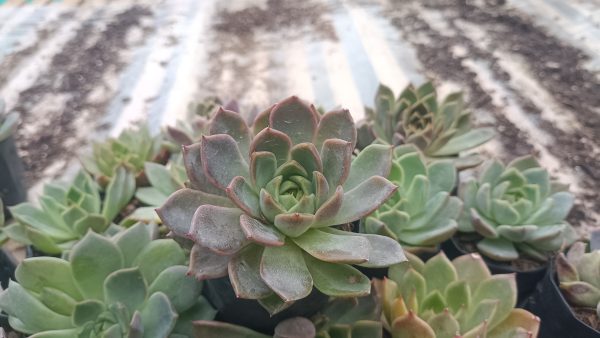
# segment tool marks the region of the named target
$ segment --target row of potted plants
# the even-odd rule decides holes
[[[82,156],[83,169],[70,184],[49,183],[35,203],[23,203],[9,209],[15,221],[2,229],[5,236],[36,249],[15,270],[14,279],[0,295],[0,307],[14,330],[37,337],[313,337],[535,337],[547,322],[539,309],[528,307],[533,313],[514,307],[526,299],[532,305],[545,282],[538,283],[545,275],[554,283],[554,269],[545,271],[554,254],[573,244],[578,236],[565,219],[573,204],[573,196],[530,156],[518,158],[505,165],[497,159],[486,159],[472,150],[494,137],[492,128],[474,128],[460,92],[439,100],[431,82],[418,87],[408,86],[397,98],[389,88],[380,85],[373,108],[366,109],[366,118],[356,126],[349,111],[342,109],[326,112],[292,96],[253,116],[242,114],[234,101],[221,106],[215,98],[193,106],[186,119],[154,136],[143,126],[96,144],[90,154]],[[562,256],[557,256],[561,286],[570,301],[587,308],[600,297],[597,251],[583,255],[585,244],[578,242],[569,250],[570,263]]]

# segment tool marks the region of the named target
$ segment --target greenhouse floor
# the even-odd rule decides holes
[[[357,121],[363,114],[363,105],[371,106],[379,81],[398,92],[410,82],[420,83],[431,77],[447,92],[464,88],[478,125],[495,126],[499,135],[483,149],[505,160],[534,152],[559,180],[570,185],[578,199],[569,219],[583,234],[600,223],[600,6],[597,0],[494,0],[466,1],[378,0],[237,1],[197,0],[141,1],[37,1],[0,5],[0,93],[9,108],[22,114],[17,141],[31,195],[35,195],[45,181],[73,173],[77,167],[77,157],[93,140],[112,135],[145,118],[154,132],[184,116],[188,102],[212,95],[238,100],[243,109],[260,109],[292,93],[330,109],[339,105],[349,108]]]

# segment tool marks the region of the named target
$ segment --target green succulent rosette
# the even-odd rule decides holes
[[[383,307],[383,325],[393,338],[471,338],[482,337],[495,338],[536,337],[539,329],[540,320],[526,310],[514,308],[517,301],[517,288],[514,274],[506,274],[492,275],[480,255],[470,254],[458,257],[451,261],[442,252],[425,262],[411,254],[407,254],[410,262],[393,266],[389,270],[389,279],[373,281]]]
[[[90,155],[81,155],[80,159],[84,168],[99,182],[101,186],[105,186],[108,182],[115,174],[118,167],[124,167],[135,175],[137,184],[142,185],[146,185],[146,178],[144,174],[144,168],[145,162],[161,162],[164,155],[162,147],[162,137],[160,134],[153,136],[146,125],[123,130],[117,137],[98,142],[92,144],[92,151]]]
[[[11,281],[8,288],[0,294],[0,309],[8,314],[10,324],[13,328],[34,338],[159,337],[164,338],[193,337],[192,321],[212,319],[216,312],[201,295],[202,283],[187,275],[187,267],[183,265],[186,259],[184,252],[175,241],[168,239],[152,240],[153,228],[140,223],[108,239],[91,231],[70,252],[68,260],[51,257],[37,257],[25,259],[17,268],[15,273],[16,281]]]
[[[566,255],[561,252],[556,256],[555,263],[560,289],[567,300],[572,306],[595,309],[600,320],[600,248],[593,248],[588,252],[586,243],[580,242],[576,242],[571,247]]]
[[[122,167],[118,167],[109,183],[103,196],[97,184],[89,175],[82,171],[78,173],[70,185],[65,186],[59,183],[49,183],[44,186],[42,195],[38,198],[39,206],[29,202],[25,202],[10,208],[11,213],[17,222],[5,227],[5,234],[16,241],[26,244],[30,244],[42,252],[53,255],[58,255],[68,250],[91,230],[98,233],[104,233],[113,225],[113,221],[133,197],[135,190],[135,180],[133,174]]]
[[[364,149],[356,158],[352,156],[356,140],[356,129],[348,110],[333,111],[320,116],[313,107],[292,96],[261,113],[250,127],[238,113],[220,109],[211,120],[208,135],[203,137],[201,142],[183,148],[184,160],[191,188],[176,191],[157,212],[165,225],[177,236],[186,237],[194,242],[191,255],[190,272],[202,280],[228,276],[238,297],[257,300],[272,313],[279,311],[310,294],[314,286],[323,293],[333,296],[355,296],[369,294],[370,288],[369,279],[351,265],[383,267],[405,260],[402,249],[396,241],[383,236],[342,231],[336,227],[358,220],[377,209],[397,188],[387,179],[391,164],[391,146],[373,145]]]
[[[473,167],[481,163],[482,159],[476,154],[460,157],[461,153],[474,148],[490,140],[495,135],[492,128],[473,128],[471,124],[471,114],[466,108],[461,93],[454,93],[447,96],[442,102],[438,102],[436,90],[430,81],[418,87],[409,84],[396,99],[392,90],[384,85],[380,85],[375,96],[375,108],[366,108],[366,119],[361,122],[358,134],[358,147],[362,148],[375,141],[393,145],[412,144],[419,148],[426,157],[432,159],[452,159],[458,169]]]
[[[384,235],[392,238],[398,241],[404,249],[413,252],[432,252],[437,250],[439,244],[453,236],[458,228],[457,221],[462,209],[462,203],[459,198],[451,195],[452,190],[456,187],[457,172],[452,162],[447,160],[429,162],[425,160],[421,152],[414,145],[403,145],[395,148],[392,163],[392,168],[387,178],[400,188],[378,209],[363,220],[361,226],[362,232]]]
[[[477,178],[470,178],[460,185],[459,194],[464,203],[464,210],[459,222],[459,232],[476,232],[484,238],[477,243],[478,250],[486,256],[499,261],[511,261],[523,256],[546,262],[549,254],[560,250],[563,245],[570,245],[577,237],[572,227],[565,219],[572,207],[574,200],[573,195],[567,191],[567,187],[552,180],[547,170],[541,167],[533,156],[525,156],[516,159],[506,165],[495,159],[489,160],[483,165]]]

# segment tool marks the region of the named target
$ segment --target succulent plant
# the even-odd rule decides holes
[[[185,170],[179,154],[175,154],[175,158],[169,161],[166,165],[150,162],[146,162],[144,166],[144,171],[150,184],[150,187],[139,187],[136,192],[135,197],[143,203],[150,206],[161,206],[171,194],[180,189],[184,188],[187,178]]]
[[[426,162],[418,149],[412,145],[403,145],[395,148],[392,163],[392,168],[388,178],[392,183],[396,184],[399,188],[378,210],[366,217],[361,224],[361,231],[388,236],[398,241],[404,249],[413,252],[437,250],[437,245],[451,237],[458,228],[456,220],[460,214],[462,207],[462,203],[459,198],[450,195],[456,184],[456,170],[452,162],[445,160]]]
[[[478,165],[482,161],[478,155],[459,157],[460,153],[485,143],[493,137],[494,133],[492,128],[472,128],[470,118],[470,112],[466,110],[461,93],[454,93],[447,96],[442,102],[438,102],[436,90],[430,81],[418,87],[409,84],[396,99],[392,90],[384,85],[380,85],[375,96],[375,109],[366,108],[366,120],[361,122],[358,134],[358,144],[360,149],[376,140],[384,143],[396,145],[403,144],[414,144],[429,158],[434,159],[449,158],[453,160],[458,169],[462,169]]]
[[[369,279],[349,264],[373,267],[383,267],[405,260],[402,250],[397,242],[384,236],[352,233],[333,227],[358,220],[378,208],[397,188],[386,179],[391,163],[391,146],[373,145],[364,149],[356,158],[351,159],[357,132],[348,110],[331,111],[320,117],[312,107],[295,97],[291,97],[260,113],[251,129],[238,113],[221,109],[211,119],[208,136],[203,136],[201,142],[184,148],[184,160],[191,188],[177,190],[157,212],[164,223],[176,236],[187,237],[195,242],[191,255],[190,272],[202,280],[229,275],[236,295],[241,298],[256,299],[272,313],[283,309],[294,301],[306,297],[314,286],[324,294],[335,296],[357,296],[370,293]]]
[[[4,101],[0,99],[0,142],[8,138],[13,134],[17,127],[19,120],[19,115],[16,113],[11,113],[5,114],[5,105]]]
[[[517,299],[517,292],[514,274],[492,275],[479,254],[470,254],[458,257],[451,261],[441,252],[425,263],[412,254],[407,254],[410,263],[399,264],[389,268],[389,279],[373,281],[381,300],[384,314],[382,318],[384,328],[390,332],[393,338],[417,337],[422,338],[459,338],[482,337],[495,338],[536,337],[539,329],[539,319],[524,309],[514,309]]]
[[[382,324],[380,320],[381,312],[381,307],[374,294],[358,298],[339,298],[333,299],[326,305],[324,309],[311,320],[301,317],[297,317],[285,320],[278,324],[272,337],[277,338],[353,338],[381,338],[383,334]],[[199,321],[194,323],[196,336],[204,338],[267,338],[271,336],[259,333],[244,327],[216,321]]]
[[[162,149],[162,139],[161,135],[152,136],[146,125],[123,130],[117,138],[109,138],[101,142],[93,143],[91,155],[81,155],[80,159],[85,169],[97,179],[100,185],[104,187],[115,174],[117,168],[123,166],[136,175],[136,181],[138,185],[146,185],[146,178],[144,174],[144,166],[145,162],[162,162],[165,155]]]
[[[49,254],[60,254],[64,251],[68,250],[91,229],[98,233],[103,233],[111,226],[112,222],[122,209],[131,199],[135,191],[135,183],[133,174],[119,166],[109,183],[103,198],[96,183],[89,175],[82,171],[78,173],[71,184],[65,187],[55,183],[46,184],[39,199],[40,208],[29,202],[22,203],[10,208],[12,215],[18,222],[8,226],[4,229],[7,235],[19,242],[33,245],[39,250]]]
[[[576,242],[570,248],[566,256],[562,252],[558,254],[555,261],[560,287],[567,300],[571,305],[575,306],[593,308],[595,309],[600,320],[600,249],[596,248],[586,253],[586,244],[581,242]]]
[[[221,100],[216,97],[209,97],[198,103],[191,103],[188,107],[188,111],[184,120],[178,120],[175,126],[167,126],[165,129],[165,137],[168,142],[168,146],[171,151],[176,153],[181,151],[181,146],[185,145],[189,145],[194,143],[200,141],[202,135],[206,134],[210,118],[221,104]],[[224,109],[237,112],[239,108],[236,101],[229,101],[224,107]]]
[[[514,160],[506,166],[496,159],[489,160],[482,167],[477,179],[471,178],[465,181],[459,188],[459,194],[464,204],[463,213],[459,221],[459,231],[468,232],[475,231],[485,238],[476,244],[479,251],[490,258],[500,261],[507,261],[519,258],[520,254],[542,261],[547,260],[547,254],[558,251],[562,246],[571,244],[577,238],[573,228],[564,220],[574,203],[574,196],[567,191],[567,187],[551,180],[548,171],[541,167],[533,156],[524,156]]]
[[[13,328],[34,338],[49,337],[73,338],[98,337],[193,337],[191,320],[213,319],[215,312],[201,295],[202,284],[186,275],[187,267],[183,266],[186,258],[182,249],[172,239],[152,240],[152,229],[140,223],[110,238],[105,237],[90,231],[71,251],[68,260],[51,257],[38,257],[25,259],[17,268],[15,273],[16,281],[11,281],[8,288],[0,294],[0,308],[9,315],[9,323]]]

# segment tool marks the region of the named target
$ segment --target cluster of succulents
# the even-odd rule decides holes
[[[85,169],[94,176],[101,186],[106,186],[112,177],[116,174],[117,168],[124,167],[135,175],[136,181],[140,186],[147,182],[144,172],[144,166],[146,162],[161,162],[165,156],[162,145],[162,138],[161,134],[152,136],[147,126],[143,125],[136,128],[131,128],[123,130],[116,138],[109,138],[102,142],[92,143],[92,153],[88,155],[81,155],[80,159]]]
[[[454,93],[447,96],[442,102],[438,102],[436,90],[430,81],[418,87],[409,84],[396,98],[392,90],[384,85],[380,85],[375,96],[375,107],[365,109],[366,118],[361,123],[359,129],[359,149],[375,141],[393,145],[412,144],[419,148],[425,156],[431,159],[449,158],[453,160],[458,169],[473,167],[481,163],[481,158],[476,154],[460,157],[461,153],[476,147],[488,141],[494,136],[493,128],[472,128],[470,111],[466,110],[461,93]]]
[[[555,260],[556,270],[560,284],[560,288],[570,304],[574,306],[596,309],[598,318],[600,319],[600,250],[597,249],[587,252],[585,243],[581,242],[576,242],[571,247],[565,256],[562,252],[558,254]]]
[[[388,179],[393,183],[398,186],[398,190],[377,210],[365,218],[361,227],[363,232],[388,236],[400,242],[405,250],[414,252],[425,251],[436,251],[438,244],[450,238],[458,229],[457,220],[461,212],[462,204],[459,198],[450,195],[455,186],[457,177],[456,169],[451,161],[445,160],[427,162],[420,151],[414,145],[403,145],[394,148],[391,169]]]
[[[133,197],[135,190],[135,180],[133,174],[122,167],[118,167],[109,182],[105,192],[101,194],[98,185],[89,175],[82,171],[78,173],[71,184],[67,186],[51,183],[45,185],[42,194],[39,198],[40,207],[36,207],[33,203],[25,202],[10,208],[12,215],[17,221],[3,230],[10,237],[20,242],[30,244],[42,252],[53,255],[62,253],[68,250],[91,230],[98,233],[103,233],[111,227],[112,222]]]
[[[35,337],[193,337],[192,321],[214,318],[215,311],[201,295],[202,284],[186,275],[185,254],[176,242],[170,239],[152,240],[153,228],[140,223],[110,238],[90,232],[74,246],[67,260],[53,257],[37,257],[25,259],[16,270],[16,281],[11,281],[8,288],[0,294],[0,308],[9,315],[9,322],[12,328]]]
[[[356,140],[356,129],[348,110],[333,111],[320,116],[313,107],[293,96],[275,105],[257,116],[253,126],[249,126],[238,113],[221,109],[213,116],[208,127],[209,133],[198,143],[184,148],[184,161],[191,187],[176,191],[157,211],[164,224],[170,229],[173,235],[190,239],[194,242],[190,260],[190,272],[200,279],[210,279],[228,275],[237,297],[257,300],[272,313],[280,311],[295,301],[309,295],[314,286],[324,294],[332,296],[357,296],[369,294],[370,280],[350,264],[372,267],[385,267],[405,260],[400,244],[388,237],[344,231],[334,227],[359,220],[379,207],[397,188],[384,177],[389,173],[391,161],[391,146],[369,145],[354,160],[352,156]]]
[[[514,160],[506,166],[496,159],[489,160],[483,165],[477,178],[470,178],[459,187],[459,195],[465,204],[459,223],[459,232],[476,232],[484,238],[477,243],[478,250],[486,256],[499,261],[509,261],[523,256],[542,261],[547,260],[548,254],[559,251],[561,247],[570,245],[577,238],[572,226],[564,220],[572,207],[574,200],[573,195],[567,191],[567,187],[552,180],[547,170],[541,167],[533,156],[524,156]]]
[[[391,267],[389,273],[389,279],[373,281],[383,306],[383,325],[393,338],[416,337],[422,338],[483,337],[535,337],[539,328],[539,319],[524,309],[514,309],[517,299],[517,292],[514,274],[492,275],[479,254],[470,254],[457,257],[451,262],[442,252],[425,262],[408,253],[409,262]]]
[[[482,163],[479,154],[464,154],[492,138],[491,128],[473,128],[461,94],[455,92],[439,102],[432,83],[416,87],[409,85],[397,98],[389,88],[380,85],[374,104],[358,129],[349,111],[342,109],[326,112],[291,96],[256,115],[240,113],[236,102],[220,107],[218,98],[192,105],[185,119],[153,136],[146,127],[125,130],[117,137],[93,145],[92,156],[81,156],[83,168],[69,185],[47,183],[37,205],[25,202],[10,209],[16,222],[0,230],[0,244],[4,235],[55,257],[25,258],[6,290],[0,290],[0,309],[8,315],[11,328],[34,337],[173,337],[382,338],[537,337],[540,320],[526,310],[516,309],[517,288],[514,274],[492,275],[481,256],[475,253],[449,260],[442,252],[425,262],[414,254],[438,252],[440,243],[460,232],[474,234],[479,252],[498,261],[526,257],[542,260],[575,240],[573,229],[565,220],[574,198],[531,157],[518,158],[506,166],[494,159],[483,164],[479,176],[462,182],[455,197],[459,171]],[[599,308],[600,253],[585,253],[582,244],[576,243],[566,256],[557,256],[557,268],[563,292],[576,305]],[[282,317],[273,335],[214,319],[220,304],[213,302],[208,291],[223,276],[229,279],[233,295],[265,309],[261,314]],[[323,295],[325,306],[305,318],[283,312],[313,294]],[[370,279],[364,274],[389,268],[386,280]],[[166,226],[168,239],[157,239]],[[0,200],[0,226],[4,219]],[[6,128],[0,123],[0,137]]]

